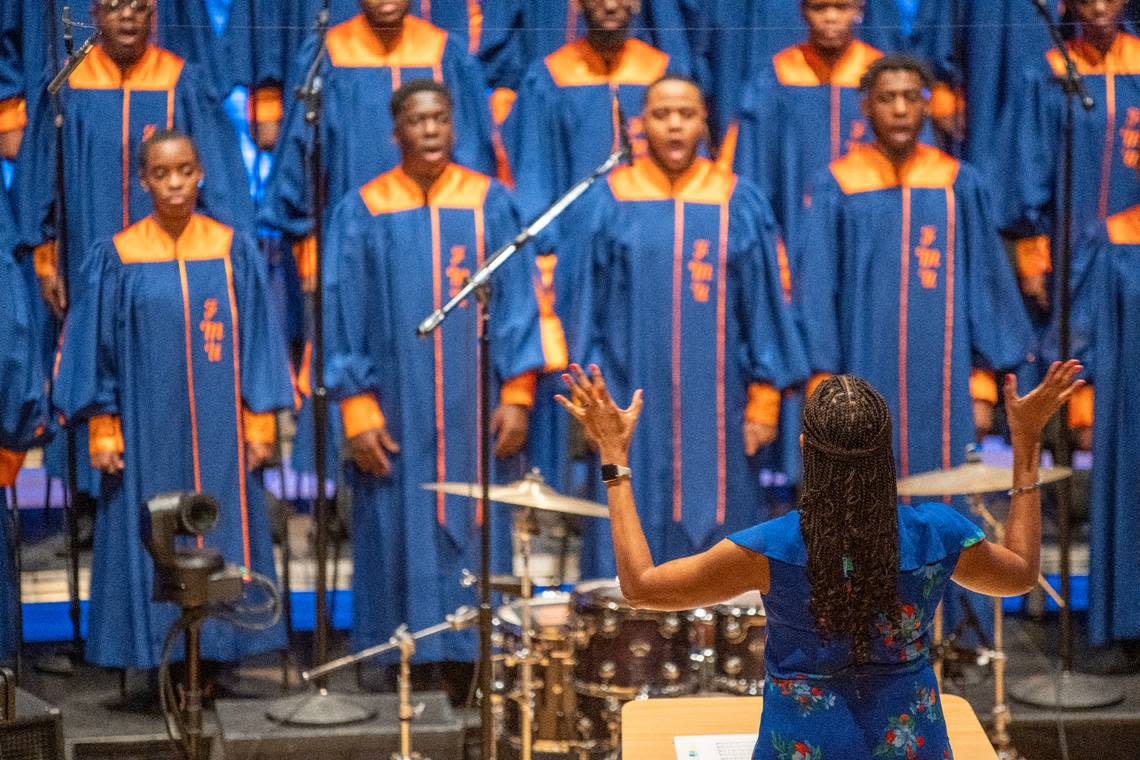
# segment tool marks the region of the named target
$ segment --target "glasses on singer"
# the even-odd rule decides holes
[[[136,13],[143,13],[152,9],[154,5],[154,0],[101,0],[99,5],[104,11],[111,12],[122,12],[126,10],[130,10]]]

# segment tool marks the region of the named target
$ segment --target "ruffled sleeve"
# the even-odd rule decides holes
[[[925,503],[913,507],[899,506],[900,570],[905,572],[940,562],[984,540],[985,536],[981,529],[952,507],[939,503]]]

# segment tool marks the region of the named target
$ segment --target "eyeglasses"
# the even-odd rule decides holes
[[[133,12],[142,14],[151,11],[154,7],[154,0],[100,0],[99,7],[106,12],[111,13],[121,13],[129,9]]]

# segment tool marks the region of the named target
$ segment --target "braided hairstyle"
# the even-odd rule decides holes
[[[805,403],[802,413],[804,476],[800,503],[801,533],[807,549],[807,570],[811,587],[809,608],[824,639],[849,638],[858,661],[868,660],[872,629],[884,614],[892,624],[897,617],[897,582],[899,558],[896,477],[892,440],[892,420],[886,400],[865,381],[846,374],[825,380]]]

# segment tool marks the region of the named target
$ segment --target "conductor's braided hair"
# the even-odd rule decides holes
[[[892,440],[892,419],[885,399],[864,380],[848,375],[825,379],[805,403],[802,413],[804,475],[800,506],[801,532],[807,551],[807,571],[810,583],[810,611],[823,639],[850,639],[856,659],[868,661],[874,626],[883,622],[894,624],[899,612],[897,585],[899,558],[896,477]]]

